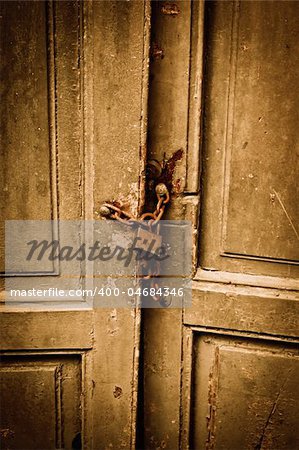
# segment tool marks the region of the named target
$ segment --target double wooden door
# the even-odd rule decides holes
[[[1,331],[1,441],[3,448],[169,449],[284,450],[298,449],[298,278],[298,147],[297,116],[298,10],[296,2],[198,1],[159,2],[132,1],[0,2],[1,14],[1,247],[4,241],[4,221],[9,219],[52,220],[99,219],[98,212],[102,202],[116,200],[136,215],[145,205],[145,160],[162,161],[172,198],[166,218],[192,221],[194,270],[191,307],[158,309],[92,308],[86,301],[65,307],[17,308],[5,303],[5,288],[2,284]],[[5,271],[2,251],[1,272]]]

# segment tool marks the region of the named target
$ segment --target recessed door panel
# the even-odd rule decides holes
[[[191,407],[192,413],[191,437],[192,447],[197,450],[204,449],[230,450],[267,448],[285,450],[292,450],[298,448],[299,442],[297,428],[299,417],[299,395],[297,389],[297,382],[299,375],[299,356],[298,351],[287,345],[250,340],[234,339],[197,334],[195,331],[193,352],[194,364]]]
[[[263,2],[237,1],[233,2],[208,2],[206,9],[206,46],[205,112],[203,149],[203,181],[202,226],[200,260],[202,268],[289,277],[296,276],[299,257],[298,232],[299,217],[297,204],[298,192],[298,113],[297,96],[299,89],[296,69],[299,60],[298,45],[297,2]]]
[[[80,356],[60,357],[43,356],[33,357],[28,356],[2,357],[0,369],[1,385],[1,438],[3,449],[41,449],[72,448],[72,442],[81,431],[81,422],[80,405],[82,369]]]

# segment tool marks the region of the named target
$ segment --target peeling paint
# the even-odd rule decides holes
[[[155,42],[153,42],[152,45],[151,52],[151,56],[154,60],[163,59],[164,57],[164,52],[162,48]]]
[[[138,198],[139,194],[138,189],[138,182],[131,182],[129,188],[130,186],[130,191],[128,195],[124,196],[120,196],[118,199],[117,206],[119,206],[123,209],[127,211],[130,211],[131,213],[136,215],[138,210]]]
[[[13,431],[8,428],[2,428],[4,429],[0,429],[0,434],[4,440],[5,439],[10,438],[14,436],[14,431]]]
[[[206,450],[213,450],[215,442],[216,416],[216,407],[218,391],[219,366],[219,347],[216,347],[215,352],[215,358],[213,366],[209,376],[209,387],[208,402],[209,412],[207,418],[207,424],[208,436],[206,442]]]
[[[122,388],[119,386],[115,386],[113,393],[114,397],[118,399],[119,398],[122,396],[123,392],[122,393]]]

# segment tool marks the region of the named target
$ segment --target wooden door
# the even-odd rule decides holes
[[[146,123],[147,75],[148,6],[147,2],[15,1],[1,1],[1,187],[1,272],[4,272],[4,220],[43,220],[58,219],[71,220],[100,219],[96,212],[104,201],[121,200],[135,214],[142,205],[142,180]],[[90,449],[133,448],[135,440],[136,398],[139,336],[139,310],[92,308],[83,298],[81,303],[53,308],[43,304],[38,308],[8,306],[5,302],[4,282],[2,277],[1,330],[1,444],[2,449],[86,448]]]
[[[141,448],[156,449],[165,448],[216,449],[231,450],[252,449],[295,450],[298,446],[298,335],[298,221],[298,2],[263,1],[181,2],[174,2],[167,12],[160,2],[155,2],[153,9],[152,38],[159,50],[152,65],[149,114],[150,156],[161,160],[165,151],[167,159],[177,162],[173,166],[171,219],[186,218],[193,222],[195,249],[198,244],[193,285],[192,307],[184,310],[144,311],[144,371],[143,376],[144,430]]]

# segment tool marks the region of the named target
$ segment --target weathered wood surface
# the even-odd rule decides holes
[[[3,79],[4,100],[1,104],[2,141],[1,146],[1,219],[100,219],[96,212],[103,201],[118,199],[135,214],[143,204],[147,106],[148,55],[150,10],[148,1],[130,2],[103,2],[24,2],[1,2],[2,15]],[[34,416],[37,426],[47,430],[44,442],[48,448],[81,448],[80,439],[85,449],[134,448],[136,429],[138,354],[139,350],[140,312],[128,309],[80,309],[74,306],[73,310],[55,311],[3,308],[0,312],[2,348],[15,359],[4,370],[8,421],[3,428],[10,429],[10,421],[16,435],[16,446],[22,441],[22,416],[10,417],[18,399],[21,405],[34,409],[36,415],[25,419],[26,435],[34,438]],[[31,448],[42,447],[40,429],[35,440],[25,443]],[[28,404],[30,396],[41,396],[47,387],[48,393],[44,400]],[[60,397],[60,380],[63,380],[63,393]],[[30,359],[27,350],[38,355]],[[10,449],[10,435],[7,431],[7,445]],[[74,362],[78,370],[71,371]],[[37,389],[44,382],[46,387]]]

